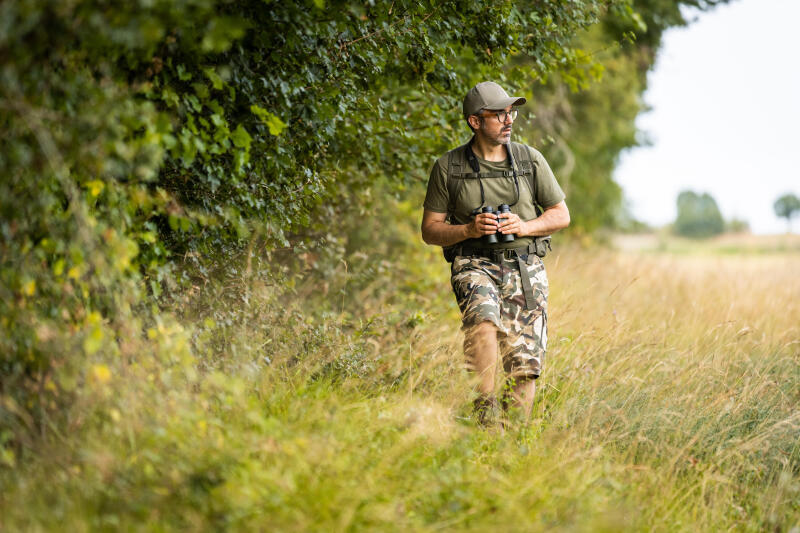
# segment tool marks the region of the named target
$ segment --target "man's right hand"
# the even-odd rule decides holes
[[[467,233],[469,238],[479,238],[483,236],[496,233],[498,227],[497,216],[492,213],[478,213],[467,226]]]

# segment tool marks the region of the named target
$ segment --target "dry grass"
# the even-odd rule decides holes
[[[41,457],[3,481],[0,514],[9,529],[159,529],[456,531],[508,529],[518,531],[798,531],[800,519],[800,254],[675,254],[563,249],[546,260],[551,282],[550,347],[531,422],[517,421],[512,431],[478,429],[470,418],[470,378],[462,369],[458,316],[438,252],[414,246],[405,272],[388,271],[364,283],[354,283],[355,261],[338,271],[344,282],[329,279],[333,303],[324,314],[300,313],[313,302],[314,290],[299,287],[303,302],[284,302],[279,314],[267,312],[277,299],[267,286],[250,292],[251,316],[226,332],[229,348],[222,360],[185,383],[175,378],[159,392],[128,383],[122,392],[129,407],[87,433],[70,437],[71,451]],[[267,350],[271,365],[254,365]]]

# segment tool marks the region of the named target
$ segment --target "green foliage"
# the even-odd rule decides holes
[[[677,216],[674,226],[675,233],[682,236],[697,238],[705,238],[722,233],[725,225],[718,207],[713,197],[706,193],[700,195],[690,191],[683,191],[677,197]]]
[[[791,193],[784,194],[776,200],[774,204],[774,209],[776,216],[787,219],[788,231],[791,232],[791,223],[792,219],[796,214],[800,214],[800,198]]]
[[[0,174],[0,235],[0,344],[0,421],[21,439],[57,428],[62,407],[76,403],[92,367],[121,356],[132,362],[131,346],[159,344],[141,333],[170,318],[158,307],[217,276],[228,276],[236,259],[256,247],[261,253],[306,242],[336,241],[325,235],[350,208],[365,212],[375,201],[369,190],[381,182],[388,194],[399,194],[422,181],[433,156],[463,137],[457,102],[470,84],[487,77],[511,80],[539,78],[556,70],[575,80],[585,79],[590,63],[572,41],[576,32],[598,20],[608,4],[600,0],[565,3],[357,2],[311,3],[209,0],[134,2],[113,9],[95,0],[60,3],[23,0],[0,3]],[[500,72],[515,54],[536,58],[532,63]]]

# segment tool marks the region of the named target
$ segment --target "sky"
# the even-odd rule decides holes
[[[786,233],[786,221],[775,216],[773,206],[776,199],[789,191],[800,197],[800,74],[800,0],[733,0],[730,4],[717,7],[707,12],[687,11],[693,22],[686,27],[667,30],[653,70],[649,74],[644,100],[651,110],[637,117],[637,125],[650,142],[650,146],[637,147],[623,153],[615,174],[634,217],[656,227],[675,221],[677,195],[684,190],[709,193],[715,198],[725,219],[737,218],[748,221],[753,234]]]

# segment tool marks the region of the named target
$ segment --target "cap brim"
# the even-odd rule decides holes
[[[526,98],[522,97],[509,97],[493,102],[488,102],[484,109],[491,110],[500,110],[504,109],[509,106],[518,106],[526,104]]]

